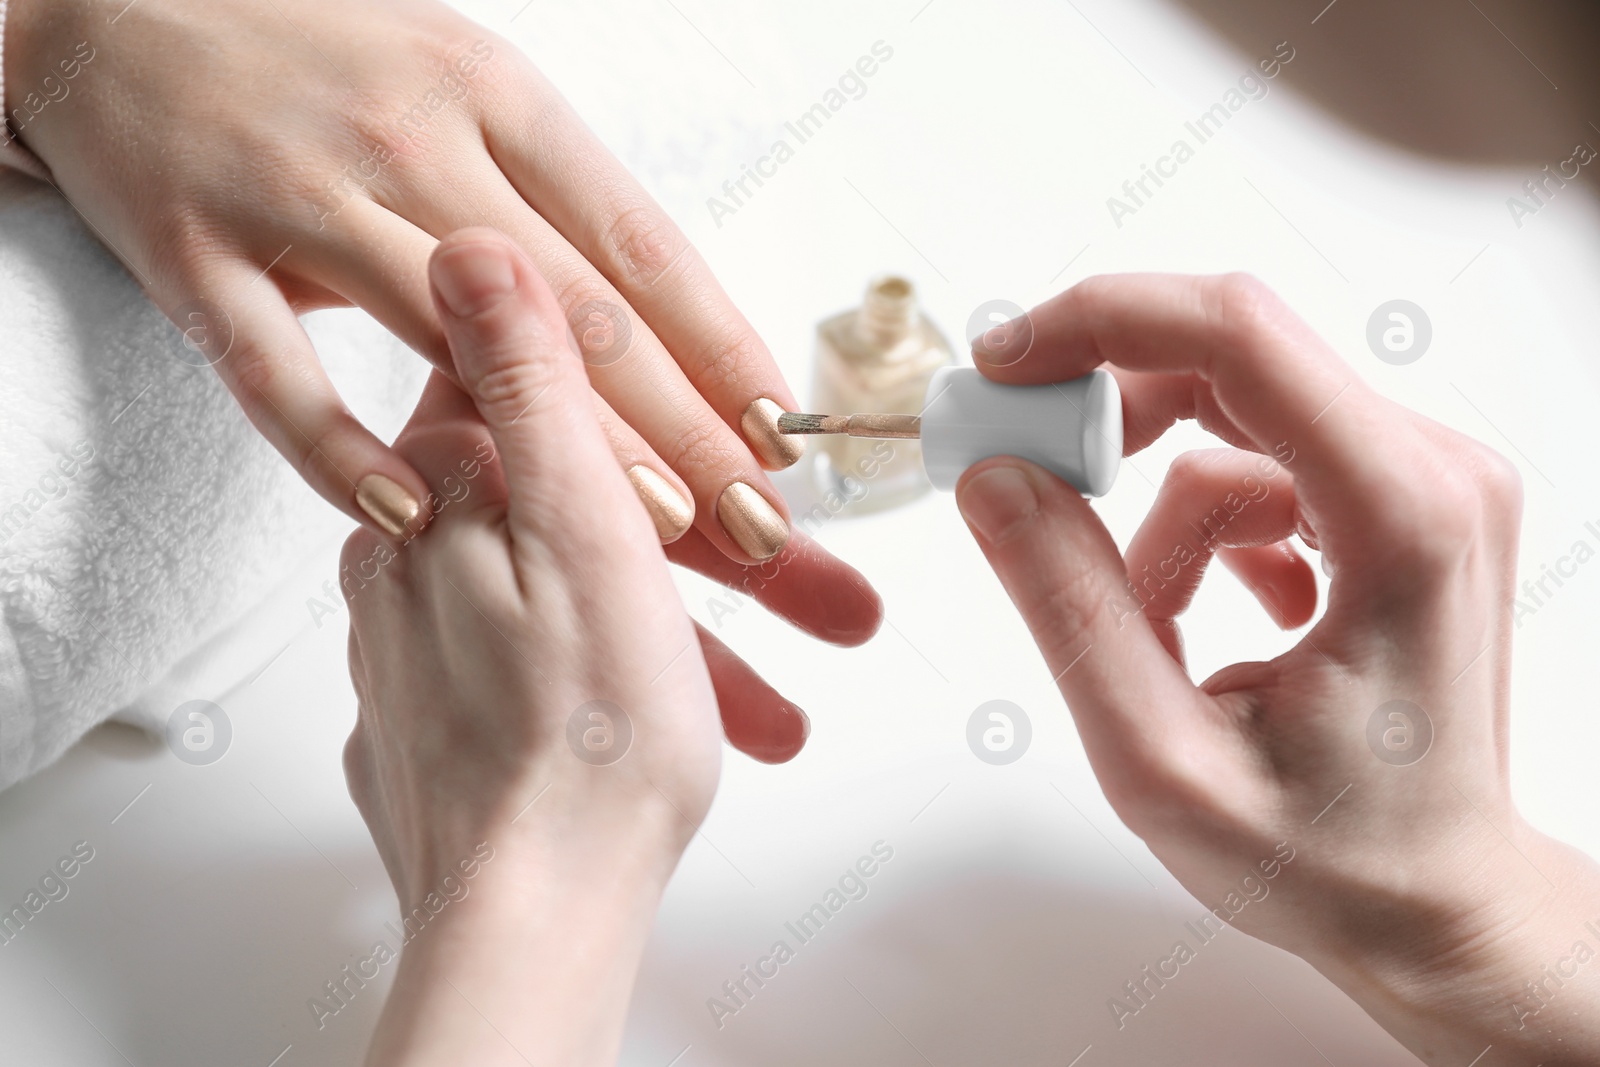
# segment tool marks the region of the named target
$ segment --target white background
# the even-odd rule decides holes
[[[1600,279],[1600,230],[1590,189],[1573,185],[1519,229],[1504,206],[1525,180],[1600,135],[1538,69],[1539,44],[1510,41],[1468,5],[1405,55],[1465,40],[1473,57],[1437,95],[1495,99],[1498,116],[1454,115],[1457,126],[1517,130],[1516,143],[1454,159],[1403,150],[1339,107],[1339,79],[1298,77],[1359,35],[1360,3],[1287,5],[1226,35],[1184,6],[1155,1],[811,3],[764,8],[712,0],[462,5],[526,49],[679,219],[803,391],[814,321],[855,302],[868,275],[894,269],[916,279],[930,312],[957,340],[973,307],[997,296],[1028,306],[1091,274],[1120,270],[1251,271],[1270,282],[1378,389],[1508,454],[1527,485],[1521,575],[1535,578],[1600,523],[1588,448],[1600,386],[1589,351]],[[769,769],[730,753],[717,803],[669,891],[637,991],[623,1061],[645,1067],[789,1063],[1396,1064],[1414,1061],[1305,964],[1228,930],[1119,1033],[1106,1002],[1203,912],[1109,811],[1044,666],[946,497],[933,496],[886,516],[829,523],[820,540],[869,575],[889,607],[885,631],[859,651],[820,647],[748,605],[713,628],[813,717],[811,746],[792,765]],[[329,1065],[357,1062],[382,998],[373,986],[319,1032],[305,1001],[381,936],[395,902],[339,773],[339,748],[353,718],[341,616],[301,630],[266,671],[224,701],[235,735],[223,761],[197,769],[129,729],[102,728],[55,767],[0,797],[0,904],[12,905],[74,841],[89,840],[97,857],[0,958],[0,1018],[8,1063]],[[1590,633],[1600,582],[1600,564],[1574,576],[1517,630],[1513,768],[1519,805],[1540,827],[1594,851]],[[705,1004],[880,839],[895,849],[863,900],[852,903],[720,1031]],[[1105,203],[1282,39],[1298,57],[1136,215],[1115,226]],[[843,110],[732,217],[715,224],[704,204],[881,39],[895,54]],[[1194,674],[1290,647],[1243,591],[1221,573],[1209,579],[1185,628]],[[1100,513],[1125,544],[1173,455],[1206,439],[1189,427],[1130,461]],[[1394,297],[1417,302],[1432,319],[1433,346],[1412,366],[1385,366],[1365,345],[1368,315]],[[1016,702],[1033,722],[1031,751],[1007,768],[980,763],[964,741],[969,713],[991,698]],[[1343,89],[1397,126],[1450,125],[1411,96],[1373,93],[1433,75],[1351,66]],[[689,610],[711,624],[711,585],[685,577]],[[300,597],[318,596],[332,553],[304,572]]]

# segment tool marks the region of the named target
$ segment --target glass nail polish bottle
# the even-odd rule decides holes
[[[899,276],[881,276],[868,284],[862,306],[828,318],[819,324],[811,410],[828,415],[870,412],[920,414],[930,378],[937,370],[955,362],[951,345],[920,309],[913,283]],[[920,443],[914,440],[869,440],[838,436],[822,437],[815,469],[821,490],[840,494],[847,513],[862,514],[892,508],[918,497],[929,488],[921,463]]]

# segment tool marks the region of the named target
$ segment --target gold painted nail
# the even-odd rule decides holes
[[[397,539],[407,539],[410,535],[406,524],[414,520],[420,512],[420,503],[409,491],[394,481],[380,474],[369,474],[361,479],[356,488],[356,501],[363,511],[386,532]]]
[[[785,547],[790,535],[790,527],[767,500],[753,487],[743,482],[734,482],[724,490],[718,501],[718,518],[726,532],[748,555],[757,560],[764,561],[778,554]]]
[[[689,529],[694,519],[694,505],[659,473],[641,463],[628,469],[627,476],[650,515],[662,544],[673,542]]]
[[[778,427],[778,420],[785,410],[773,400],[763,397],[751,402],[741,417],[741,427],[748,443],[754,448],[764,465],[773,470],[780,470],[791,466],[803,456],[806,446],[805,438],[781,433]]]

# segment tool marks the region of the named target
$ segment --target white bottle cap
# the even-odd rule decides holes
[[[1120,392],[1114,377],[1103,368],[1071,381],[1033,386],[1004,385],[990,381],[973,368],[951,367],[939,370],[930,381],[922,414],[922,457],[927,474],[934,487],[950,492],[966,469],[984,459],[1004,455],[1017,456],[1045,467],[1088,496],[1103,496],[1114,483],[1122,455],[1123,429]]]

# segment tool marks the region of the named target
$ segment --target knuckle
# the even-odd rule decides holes
[[[503,425],[516,419],[535,405],[557,381],[558,369],[552,359],[508,359],[493,363],[471,385],[484,416]]]
[[[153,278],[170,292],[198,294],[205,290],[208,278],[237,254],[234,241],[226,226],[192,196],[178,197],[161,226],[152,227],[143,251],[147,267]]]
[[[1493,523],[1509,519],[1514,526],[1521,516],[1524,493],[1523,479],[1516,466],[1500,453],[1474,441],[1471,451],[1472,459],[1488,519]]]
[[[402,179],[411,176],[421,161],[442,162],[434,152],[443,137],[458,133],[473,123],[471,100],[474,84],[494,50],[482,36],[437,27],[415,31],[399,48],[416,70],[422,71],[425,82],[379,86],[350,96],[343,111],[345,131],[358,147],[359,159],[340,174],[340,182],[362,192],[370,184],[381,184],[383,174],[390,171]]]
[[[621,297],[587,272],[578,274],[555,289],[556,299],[566,323],[565,343],[589,366],[608,366],[633,353],[648,334],[647,328],[635,322],[630,309],[621,302]]]
[[[1093,275],[1077,283],[1058,299],[1071,301],[1082,307],[1092,307],[1104,299],[1113,291],[1117,283],[1116,277],[1111,275]]]
[[[323,487],[333,487],[333,492],[350,494],[348,498],[353,498],[354,490],[332,457],[346,451],[340,447],[341,442],[354,436],[353,432],[358,425],[350,414],[341,407],[325,424],[313,430],[310,435],[297,431],[293,435],[300,443],[298,470],[310,484],[326,494],[328,490]]]
[[[750,369],[768,361],[770,357],[765,346],[751,329],[743,327],[715,331],[716,336],[697,357],[692,364],[691,381],[702,395],[711,396],[738,390],[741,380],[750,373]]]
[[[276,362],[256,351],[248,350],[238,353],[231,368],[238,391],[246,394],[253,403],[273,392],[281,376]]]
[[[1021,591],[1023,612],[1040,648],[1054,652],[1064,665],[1079,655],[1089,653],[1102,613],[1116,619],[1125,599],[1122,590],[1111,589],[1097,570],[1085,563],[1069,563],[1042,583],[1029,579]]]
[[[647,289],[656,285],[669,274],[674,266],[687,253],[688,242],[675,225],[654,204],[636,204],[622,209],[608,228],[607,242],[620,275],[625,284]]]
[[[1473,550],[1481,531],[1484,503],[1473,476],[1454,464],[1439,464],[1427,474],[1425,489],[1416,493],[1406,507],[1384,509],[1382,538],[1389,546],[1389,556],[1417,577],[1454,571]]]
[[[586,272],[580,272],[570,280],[554,289],[558,305],[569,320],[582,308],[593,305],[602,305],[608,307],[618,307],[620,298],[618,294]]]
[[[535,63],[504,36],[487,30],[480,24],[463,21],[446,56],[447,61],[468,85],[470,92],[477,92],[479,83],[483,83],[486,92],[513,96],[533,114],[538,114],[551,95],[549,85],[541,76]]]
[[[736,472],[750,460],[724,425],[714,419],[693,421],[683,426],[674,438],[671,448],[665,451],[657,450],[671,467],[687,480],[697,474],[716,476],[721,472]]]
[[[411,45],[419,56],[431,62],[438,72],[455,71],[458,58],[470,53],[474,43],[470,35],[459,33],[452,30],[419,32]]]
[[[1224,338],[1242,340],[1254,337],[1262,328],[1279,304],[1277,296],[1267,285],[1251,274],[1244,272],[1233,272],[1201,280],[1201,298],[1208,320]]]
[[[237,352],[230,369],[233,392],[252,421],[263,428],[280,452],[303,478],[314,485],[323,484],[312,480],[319,440],[311,438],[286,422],[278,405],[271,398],[285,388],[288,371],[277,361],[256,351]]]
[[[348,792],[360,812],[365,816],[370,802],[371,772],[371,756],[365,730],[359,720],[342,748],[341,763]]]
[[[1167,486],[1179,486],[1208,480],[1229,454],[1229,450],[1217,449],[1198,449],[1185,452],[1175,457],[1169,468],[1166,480]]]

